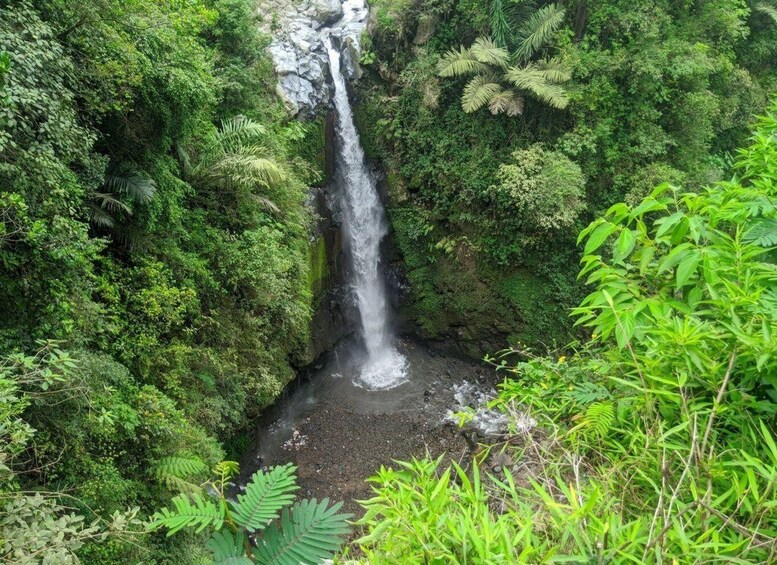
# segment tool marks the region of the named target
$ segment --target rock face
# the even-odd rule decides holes
[[[366,26],[368,10],[363,0],[264,0],[260,3],[259,10],[264,22],[264,31],[270,34],[273,38],[269,48],[279,80],[277,87],[279,95],[285,100],[290,112],[295,115],[310,116],[330,106],[333,91],[329,77],[329,65],[326,46],[330,40],[341,46],[344,71],[349,79],[358,78],[361,74],[358,63],[360,50],[360,37]]]

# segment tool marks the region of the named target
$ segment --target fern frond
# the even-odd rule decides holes
[[[221,477],[225,480],[227,480],[235,476],[239,473],[239,463],[235,461],[225,460],[218,463],[214,466],[213,473]]]
[[[523,97],[517,95],[511,90],[506,89],[493,96],[488,103],[489,109],[492,114],[496,115],[502,113],[512,117],[522,114],[524,106],[524,101]]]
[[[504,69],[508,65],[509,59],[509,54],[506,49],[496,45],[493,40],[483,37],[479,37],[470,48],[471,55],[478,61],[485,64],[497,66]]]
[[[505,72],[505,79],[520,89],[528,92],[537,98],[551,106],[561,109],[566,108],[569,102],[568,96],[565,90],[557,84],[550,82],[546,79],[546,72],[530,64],[525,67],[512,67]]]
[[[773,247],[777,247],[777,218],[757,218],[745,233],[743,237],[744,240],[759,246],[768,248]]]
[[[195,456],[182,456],[171,456],[160,459],[151,469],[152,474],[163,484],[169,489],[179,491],[185,493],[193,493],[200,492],[200,487],[186,479],[198,474],[202,473],[206,470],[206,466],[200,459]]]
[[[586,432],[591,433],[601,438],[605,437],[610,430],[614,420],[614,409],[611,403],[596,402],[588,406],[584,420],[584,423]]]
[[[197,494],[187,495],[182,494],[172,498],[173,509],[164,508],[152,516],[152,520],[147,527],[152,531],[163,527],[168,528],[168,537],[185,527],[197,527],[197,534],[209,526],[213,526],[217,530],[221,528],[225,518],[225,505],[220,501],[216,503]]]
[[[337,514],[343,503],[338,503],[327,509],[330,500],[325,499],[320,502],[314,499],[297,502],[291,510],[285,509],[279,524],[275,522],[263,532],[263,537],[258,546],[253,552],[258,564],[287,565],[297,565],[301,563],[318,563],[332,556],[342,545],[342,537],[350,532],[347,522],[351,514]]]
[[[216,136],[216,141],[225,148],[230,148],[248,143],[260,141],[264,140],[267,134],[266,128],[261,124],[243,116],[238,116],[221,122],[221,126]]]
[[[293,493],[300,488],[296,484],[295,467],[290,464],[274,467],[268,472],[259,471],[254,474],[251,481],[245,486],[245,493],[237,496],[237,502],[231,504],[234,519],[236,523],[252,532],[263,528],[270,522],[276,518],[281,509],[294,501],[295,497]]]
[[[488,103],[491,99],[502,91],[502,86],[496,82],[496,78],[492,75],[479,75],[472,78],[467,84],[464,89],[462,97],[462,108],[467,114],[476,111]]]
[[[753,5],[753,9],[767,16],[771,19],[777,24],[777,7],[770,3],[764,2],[759,2]]]
[[[530,16],[519,29],[517,33],[517,37],[519,45],[515,53],[516,57],[521,60],[527,60],[532,57],[560,26],[563,21],[565,13],[565,9],[557,4],[550,4],[539,9]]]
[[[206,545],[213,553],[213,565],[252,565],[253,561],[246,555],[245,550],[246,536],[241,532],[235,535],[226,528],[214,533]]]
[[[488,65],[476,59],[470,49],[461,46],[458,51],[454,49],[450,50],[442,57],[438,63],[438,76],[445,77],[453,77],[481,73],[488,72],[490,69]]]

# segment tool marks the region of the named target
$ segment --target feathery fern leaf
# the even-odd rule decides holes
[[[565,13],[565,9],[557,4],[550,4],[539,9],[530,16],[519,29],[517,35],[519,45],[515,53],[516,57],[521,60],[527,60],[532,57],[560,26],[563,21]]]
[[[490,38],[480,37],[473,44],[470,48],[471,55],[478,61],[488,65],[492,65],[504,68],[508,65],[509,59],[509,54],[506,49],[498,46]]]
[[[585,431],[601,438],[607,435],[610,430],[614,420],[615,415],[612,403],[597,402],[588,406],[585,417],[583,421]]]
[[[769,2],[757,2],[753,7],[754,10],[766,15],[771,19],[777,24],[777,6]]]
[[[293,493],[300,488],[296,485],[295,466],[289,464],[272,468],[268,473],[260,471],[254,474],[251,481],[245,486],[245,494],[237,495],[237,502],[231,504],[234,521],[251,532],[264,528],[268,523],[275,519],[282,508],[293,502],[295,497]]]
[[[170,456],[160,459],[152,468],[152,474],[163,484],[171,490],[175,490],[186,493],[192,493],[199,492],[200,487],[186,479],[203,472],[206,470],[206,465],[197,456],[182,456]]]
[[[777,218],[757,218],[752,224],[742,238],[746,241],[762,247],[777,247]]]
[[[243,116],[238,116],[221,122],[221,126],[215,138],[217,143],[227,150],[253,142],[262,141],[267,134],[266,128],[261,124]]]
[[[442,77],[453,77],[488,72],[490,71],[490,67],[486,64],[476,59],[471,50],[462,46],[458,51],[454,49],[450,50],[442,57],[438,63],[438,75]]]
[[[171,510],[166,507],[152,516],[152,520],[148,527],[153,530],[163,527],[168,528],[168,537],[185,527],[197,527],[196,532],[200,532],[209,526],[213,526],[217,530],[221,528],[225,518],[225,507],[222,501],[216,503],[197,494],[186,495],[182,494],[171,499],[175,509]]]
[[[490,112],[495,115],[502,113],[512,117],[522,114],[524,106],[524,101],[523,97],[517,95],[511,90],[503,90],[491,98],[488,104]]]
[[[330,500],[325,499],[320,502],[314,499],[297,502],[291,510],[285,509],[279,524],[275,523],[265,530],[262,539],[253,554],[261,565],[297,565],[301,563],[317,563],[332,556],[342,544],[342,537],[350,532],[347,522],[351,514],[337,514],[343,503],[338,503],[327,509]]]
[[[253,561],[246,555],[245,550],[246,536],[241,532],[235,535],[227,529],[223,529],[214,533],[206,545],[213,553],[213,565],[252,565]]]
[[[479,75],[472,78],[465,87],[462,96],[462,107],[464,111],[468,113],[473,112],[488,104],[491,99],[502,91],[502,86],[496,82],[496,78],[492,75]]]

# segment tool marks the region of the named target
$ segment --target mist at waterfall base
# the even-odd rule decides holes
[[[384,390],[398,386],[407,380],[407,360],[397,350],[393,343],[393,335],[389,322],[389,312],[385,285],[380,268],[380,245],[388,230],[385,215],[375,182],[368,171],[363,150],[355,126],[344,77],[340,69],[340,53],[329,40],[328,51],[331,74],[334,86],[334,103],[337,116],[336,138],[338,146],[336,168],[336,176],[342,200],[343,222],[343,236],[347,254],[351,261],[352,283],[361,325],[361,332],[366,352],[356,383],[370,390]]]

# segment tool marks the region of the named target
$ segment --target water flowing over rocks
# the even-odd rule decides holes
[[[359,66],[360,38],[367,25],[368,8],[363,0],[347,0],[342,3],[338,0],[264,0],[260,3],[259,12],[263,18],[264,31],[273,37],[269,48],[278,78],[277,92],[286,102],[291,113],[306,116],[312,115],[331,104],[333,90],[329,77],[329,61],[327,53],[327,46],[330,36],[336,41],[342,53],[343,72],[348,79],[358,79],[361,73]]]

